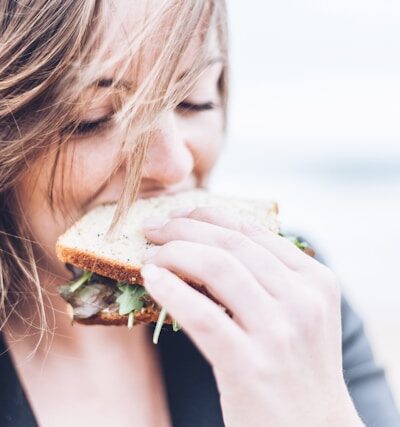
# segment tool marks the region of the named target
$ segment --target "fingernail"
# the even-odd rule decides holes
[[[162,217],[152,217],[144,220],[142,224],[143,228],[147,230],[154,230],[162,228],[162,227],[170,220]]]
[[[193,208],[189,208],[185,207],[186,208],[178,208],[174,209],[169,212],[169,217],[172,218],[186,217],[187,216],[193,211]]]
[[[143,256],[143,260],[146,261],[156,255],[160,249],[160,246],[151,246],[144,252]]]
[[[148,264],[141,268],[141,275],[145,281],[146,282],[151,282],[151,283],[156,281],[160,278],[161,274],[161,270],[156,265],[152,264]]]

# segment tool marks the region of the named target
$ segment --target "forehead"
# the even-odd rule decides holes
[[[106,19],[110,21],[110,26],[106,25],[106,30],[111,32],[106,56],[111,57],[119,52],[123,57],[127,52],[131,52],[137,38],[142,38],[148,28],[154,27],[147,38],[145,36],[140,49],[132,55],[131,61],[136,73],[134,79],[142,80],[154,64],[160,52],[160,48],[163,44],[163,39],[169,27],[173,24],[170,11],[176,6],[176,2],[172,0],[115,0],[110,4],[110,8],[106,13]],[[180,58],[174,75],[177,78],[191,68],[200,49],[205,46],[204,54],[211,60],[220,57],[221,50],[219,45],[217,27],[208,23],[204,15],[194,31],[189,27],[188,31],[192,33],[187,47]],[[203,39],[205,25],[212,25],[209,29],[210,33],[206,45]],[[108,77],[112,77],[118,69],[119,65],[117,64],[108,71]],[[167,13],[161,13],[162,9]],[[203,16],[207,11],[206,7]]]

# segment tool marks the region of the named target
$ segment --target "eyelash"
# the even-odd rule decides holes
[[[106,127],[110,124],[111,118],[112,117],[103,117],[93,121],[84,121],[77,125],[77,126],[74,131],[75,134],[79,134],[80,135],[94,133],[104,129]]]
[[[103,129],[107,127],[110,123],[112,117],[103,117],[94,121],[84,121],[77,125],[74,130],[74,134],[85,135],[98,132]],[[176,107],[180,110],[185,113],[194,113],[211,110],[215,108],[215,104],[213,102],[209,102],[198,104],[187,102],[182,102]]]
[[[214,109],[216,105],[212,102],[208,102],[200,104],[193,103],[187,102],[182,102],[176,107],[178,108],[184,112],[200,112]]]

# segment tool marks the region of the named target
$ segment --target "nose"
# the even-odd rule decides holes
[[[156,130],[153,138],[149,145],[143,171],[143,178],[147,178],[158,182],[160,185],[165,186],[176,184],[184,180],[192,173],[194,165],[194,161],[192,153],[190,150],[185,137],[180,130],[178,126],[178,122],[173,111],[169,111],[163,113],[158,121]]]

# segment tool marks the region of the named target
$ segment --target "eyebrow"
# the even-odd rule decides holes
[[[106,88],[113,86],[115,82],[115,80],[111,78],[100,78],[89,85],[89,88],[93,87]],[[128,81],[126,81],[122,80],[122,81],[117,82],[115,86],[117,88],[129,89],[130,85]]]
[[[107,88],[111,87],[115,84],[115,80],[111,78],[100,78],[89,85],[89,88],[94,87],[103,88]],[[120,80],[115,86],[116,88],[121,89],[130,90],[128,89],[132,86],[129,82],[125,80]],[[222,62],[223,64],[224,60],[223,57],[216,57],[211,59],[206,63],[206,67],[210,66],[216,63]],[[188,71],[185,71],[179,76],[178,81],[182,79],[186,74],[187,76]]]

